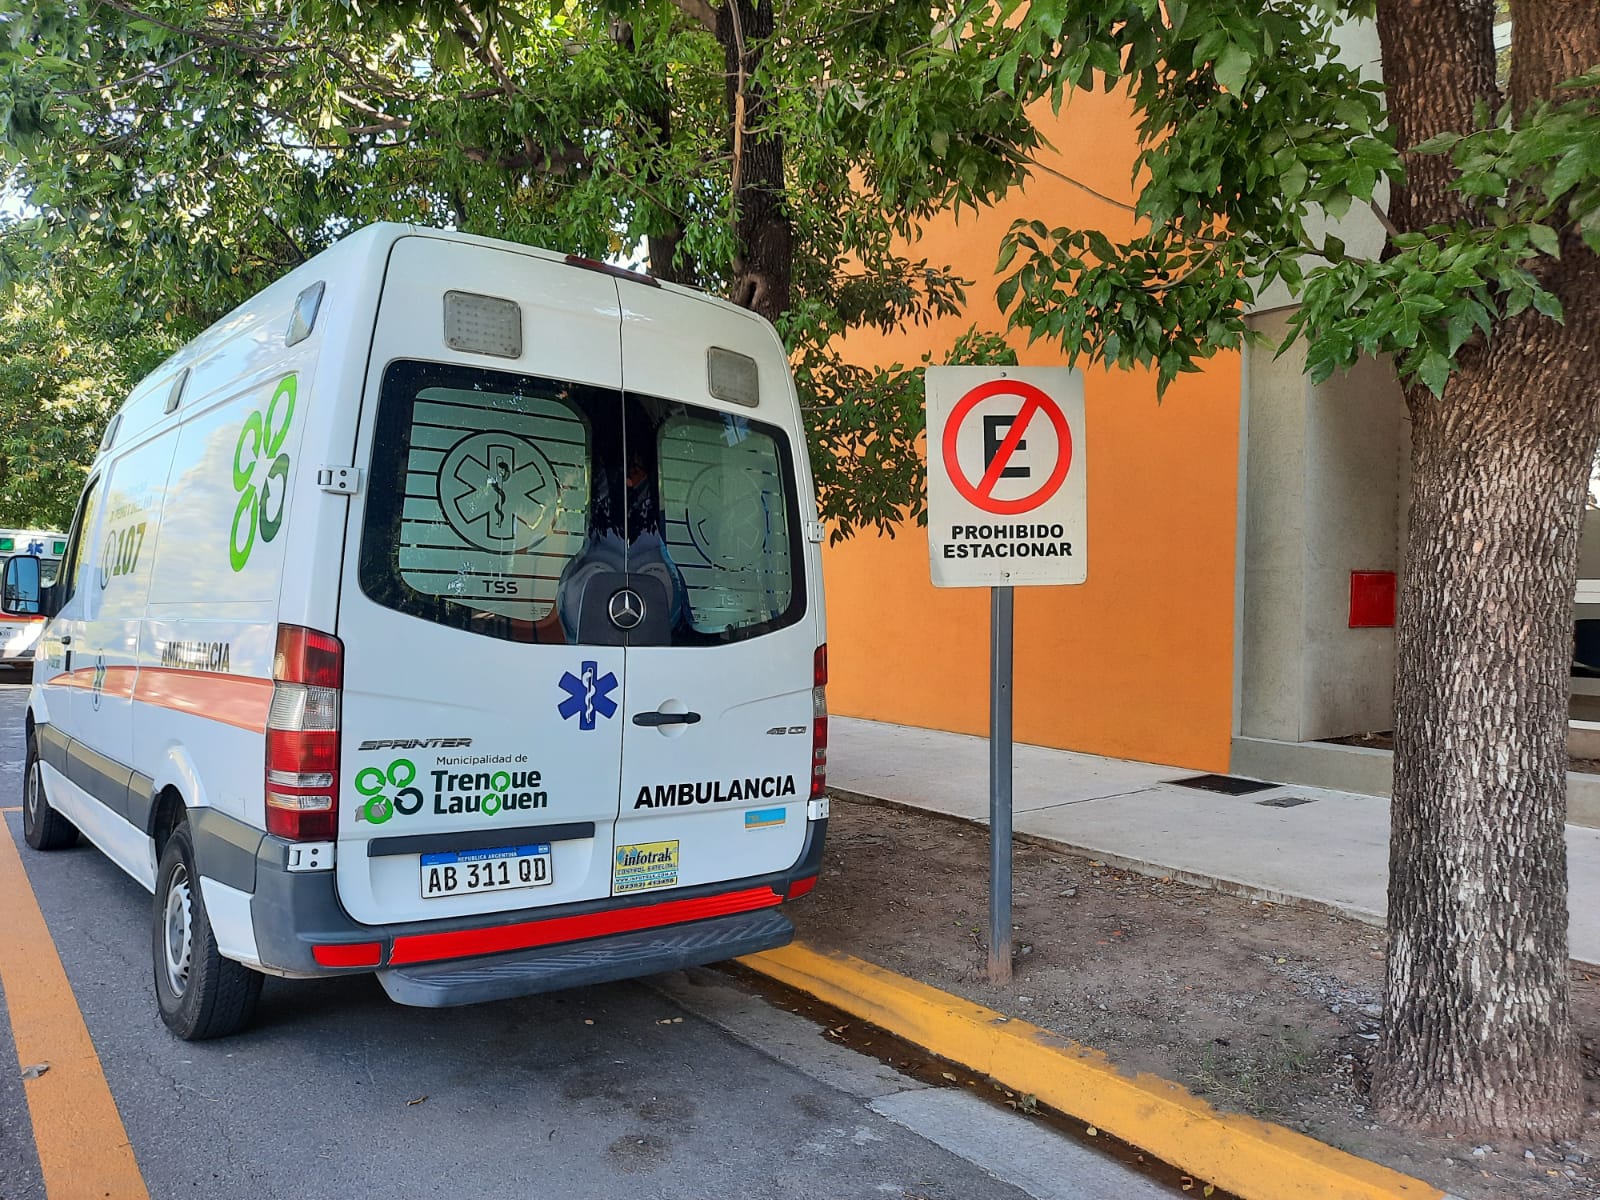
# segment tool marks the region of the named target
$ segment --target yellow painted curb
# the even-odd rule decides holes
[[[1067,1114],[1114,1135],[1199,1178],[1253,1200],[1445,1200],[1445,1194],[1431,1185],[1346,1153],[1285,1128],[1243,1116],[1220,1113],[1178,1085],[1149,1074],[1125,1075],[1099,1052],[1056,1034],[838,952],[818,952],[799,943],[738,960],[745,966],[829,1004]]]

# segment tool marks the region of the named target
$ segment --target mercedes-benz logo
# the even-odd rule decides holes
[[[643,620],[645,613],[645,605],[638,593],[628,588],[624,588],[614,593],[609,602],[608,613],[613,624],[619,629],[629,630],[635,627]]]

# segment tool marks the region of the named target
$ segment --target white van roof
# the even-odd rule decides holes
[[[392,245],[405,236],[419,236],[500,249],[559,263],[567,263],[569,255],[502,239],[398,222],[377,222],[345,236],[229,312],[176,352],[138,383],[112,419],[117,442],[163,418],[169,391],[181,372],[207,361],[224,345],[250,333],[259,338],[283,337],[295,300],[304,289],[322,281],[330,284],[383,271]],[[727,314],[758,322],[762,319],[746,309],[693,288],[651,279],[651,286],[712,306]],[[201,381],[191,379],[185,390]]]

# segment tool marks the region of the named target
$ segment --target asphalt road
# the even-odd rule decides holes
[[[1036,1124],[956,1090],[928,1087],[826,1038],[817,1024],[774,1008],[718,973],[702,971],[454,1010],[418,1010],[392,1004],[371,977],[309,982],[267,979],[256,1025],[230,1040],[183,1044],[161,1025],[152,996],[148,894],[90,846],[41,855],[22,844],[20,811],[3,815],[65,969],[151,1197],[505,1198],[828,1197],[1096,1200],[1170,1193]],[[0,1006],[0,1200],[42,1200],[46,1196],[8,1010]],[[0,808],[20,806],[26,685],[0,677]]]

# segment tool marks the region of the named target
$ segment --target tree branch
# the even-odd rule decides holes
[[[455,0],[453,21],[463,41],[500,84],[505,96],[508,100],[521,93],[522,89],[509,70],[484,28],[470,8],[466,0]],[[551,164],[565,168],[581,163],[581,146],[575,158],[567,154],[570,142],[559,156],[550,156],[537,145],[531,135],[525,134],[523,138],[523,154],[516,157],[525,161],[529,167],[541,166],[548,171]],[[504,158],[500,162],[504,169],[515,170],[514,159]]]
[[[275,217],[268,213],[267,220],[296,254],[298,263],[308,262],[308,256],[305,251],[294,238]]]
[[[1400,231],[1382,208],[1380,208],[1376,200],[1372,198],[1369,202],[1369,206],[1372,212],[1391,238],[1400,236]]]
[[[1106,203],[1130,213],[1137,211],[1133,205],[1113,198],[1052,167],[1044,164],[1030,154],[1026,160],[1041,171],[1058,179]]]
[[[715,10],[707,0],[671,0],[673,6],[707,30],[715,34],[717,27],[717,18]]]
[[[737,207],[742,181],[744,156],[743,147],[746,122],[748,73],[746,63],[746,49],[738,0],[727,0],[727,11],[730,15],[734,37],[737,68],[734,99],[732,160],[730,178],[730,192]]]
[[[518,94],[521,90],[490,39],[485,36],[484,28],[465,0],[456,0],[452,19],[462,40],[499,83],[505,95],[509,98]]]
[[[257,57],[264,57],[277,48],[258,41],[251,44],[199,29],[192,29],[173,24],[118,0],[96,0],[96,4],[102,4],[135,20],[147,23],[194,40],[206,46],[250,54]]]
[[[84,89],[69,91],[55,91],[53,95],[64,98],[90,95],[109,90],[120,89],[156,76],[173,66],[200,52],[204,47],[198,46],[163,63],[158,64],[129,77],[108,83],[100,83]]]
[[[351,133],[373,133],[387,130],[408,129],[411,125],[411,119],[384,112],[360,100],[341,89],[336,91],[336,97],[369,119],[369,124],[349,129]]]

